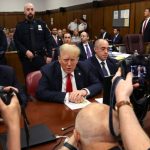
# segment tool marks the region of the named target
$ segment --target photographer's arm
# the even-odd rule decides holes
[[[1,99],[0,100],[0,111],[1,113],[5,123],[7,127],[8,136],[7,137],[7,146],[8,150],[18,150],[22,149],[20,147],[20,115],[21,111],[20,110],[20,106],[18,100],[16,96],[13,96],[11,100],[11,103],[9,105],[5,105]]]
[[[132,107],[128,105],[123,105],[119,107],[119,118],[121,134],[123,142],[124,145],[126,150],[147,150],[150,146],[150,140],[140,125],[135,115],[134,111]],[[121,101],[129,101],[130,103],[130,99],[129,98],[133,90],[132,79],[132,73],[128,73],[126,79],[127,80],[121,80],[118,84],[116,88],[115,95],[116,93],[116,100],[118,104]],[[116,76],[121,76],[121,71],[119,70],[116,74]]]

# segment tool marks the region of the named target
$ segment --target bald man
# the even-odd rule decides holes
[[[105,150],[111,149],[113,147],[118,146],[118,144],[116,140],[111,134],[109,128],[109,106],[108,106],[104,104],[93,103],[91,104],[81,110],[78,114],[76,118],[75,124],[75,128],[72,136],[68,141],[68,143],[64,145],[61,149],[62,150],[68,150],[68,148],[66,145],[70,144],[77,148],[84,150],[96,150],[100,149]],[[119,134],[119,130],[118,117],[117,112],[114,111],[113,114],[114,132],[115,130],[116,134]]]
[[[78,47],[75,45],[67,44],[63,44],[60,48],[60,54],[58,60],[51,63],[41,68],[42,76],[41,80],[39,81],[39,85],[37,91],[37,98],[41,100],[55,102],[63,103],[66,101],[70,101],[75,103],[79,103],[83,101],[83,97],[92,97],[100,93],[102,88],[101,84],[99,81],[89,68],[86,63],[82,62],[78,62],[79,58],[80,51]]]
[[[117,61],[114,59],[109,57],[109,52],[108,54],[109,48],[109,44],[107,40],[103,39],[98,39],[95,43],[94,47],[95,55],[90,58],[86,61],[87,63],[91,64],[91,67],[94,68],[95,71],[101,82],[103,82],[105,76],[110,76],[115,74],[117,70]]]
[[[23,66],[23,69],[25,76],[29,73],[40,69],[41,67],[47,63],[51,62],[52,53],[51,48],[51,41],[49,29],[48,29],[46,24],[42,20],[38,20],[34,18],[35,16],[35,8],[33,4],[31,3],[26,3],[24,7],[25,20],[17,24],[16,29],[14,36],[14,41],[16,45],[16,47],[18,51],[19,56]]]

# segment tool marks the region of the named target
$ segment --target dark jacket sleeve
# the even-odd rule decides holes
[[[62,89],[58,88],[58,82],[61,82],[54,78],[58,75],[55,74],[55,66],[51,67],[48,66],[52,64],[49,64],[45,66],[41,69],[42,76],[39,82],[38,88],[36,94],[38,100],[40,100],[52,102],[64,103],[64,99],[66,94],[65,92],[61,92],[61,90]],[[55,63],[54,61],[53,65]]]

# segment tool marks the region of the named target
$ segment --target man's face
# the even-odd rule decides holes
[[[88,42],[89,38],[88,34],[86,32],[82,32],[80,36],[81,38],[82,43],[84,43]]]
[[[35,13],[35,9],[33,5],[33,4],[30,3],[28,4],[24,7],[24,11],[25,17],[26,19],[31,20],[34,18]]]
[[[149,17],[150,16],[150,12],[149,9],[145,9],[144,13],[144,17]]]
[[[59,62],[64,71],[64,72],[68,74],[68,73],[72,73],[75,69],[78,62],[78,55],[76,54],[68,53],[68,51],[65,51],[61,53],[59,57]]]
[[[95,47],[95,52],[98,58],[103,61],[107,59],[109,54],[108,53],[109,49],[109,45],[107,41],[101,41],[103,42],[98,42],[100,43],[96,46],[98,47]]]
[[[117,29],[114,29],[113,31],[115,35],[118,34],[118,33]]]
[[[66,43],[70,44],[71,42],[71,35],[67,33],[68,34],[64,34],[64,43]]]
[[[53,28],[52,30],[52,34],[55,35],[57,35],[57,28]]]

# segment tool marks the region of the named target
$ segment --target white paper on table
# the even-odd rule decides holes
[[[95,102],[96,101],[99,103],[103,104],[103,98],[95,98]]]
[[[91,103],[91,102],[85,99],[82,103],[75,103],[69,102],[65,102],[65,105],[69,107],[71,110],[83,108],[89,104]]]

